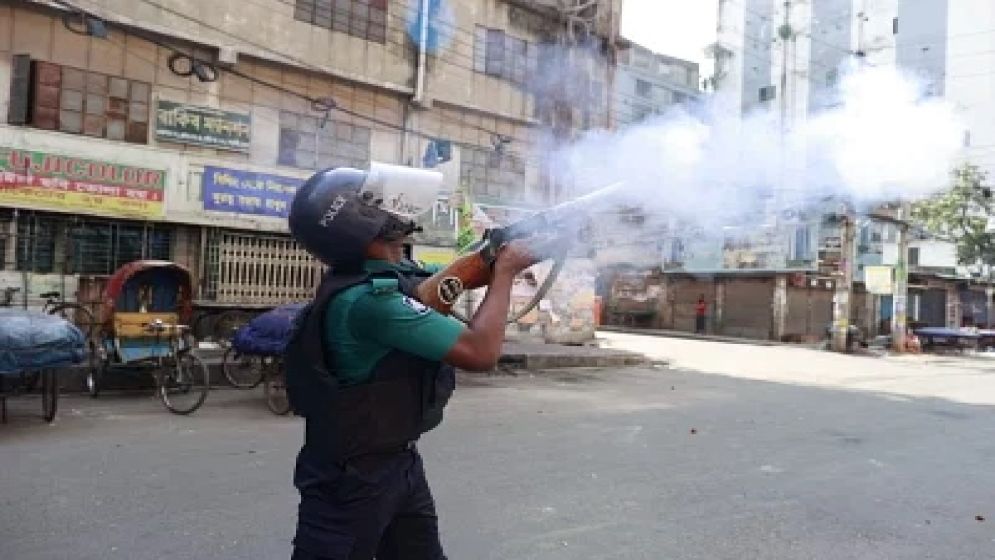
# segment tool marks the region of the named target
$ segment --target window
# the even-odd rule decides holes
[[[795,229],[793,253],[792,256],[794,261],[803,261],[807,262],[812,260],[810,241],[810,229],[808,225],[800,226]]]
[[[890,224],[885,224],[882,226],[883,232],[883,237],[885,242],[889,243],[893,243],[897,242],[897,228]]]
[[[496,200],[509,201],[520,200],[524,198],[526,181],[525,164],[521,159],[509,154],[503,154],[493,150],[464,147],[461,151],[461,161],[460,170],[461,182],[469,184],[473,194]]]
[[[592,80],[590,83],[590,93],[589,102],[592,108],[599,110],[603,108],[604,100],[603,92],[605,87],[603,82]]]
[[[685,245],[682,239],[678,238],[674,238],[671,246],[670,263],[683,263],[685,256]]]
[[[965,130],[963,135],[963,139],[962,143],[964,148],[970,147],[971,143],[971,134],[970,130]]]
[[[893,34],[897,34],[898,32],[898,19],[899,18],[895,17],[892,22]]]
[[[148,141],[149,106],[151,87],[146,83],[34,60],[31,65],[31,87],[30,94],[20,90],[13,95],[31,95],[30,112],[27,124],[38,128],[109,139],[144,144]]]
[[[634,105],[632,112],[634,121],[641,121],[654,113],[653,108],[648,106],[640,105]]]
[[[763,102],[770,101],[776,98],[776,86],[772,85],[767,86],[759,88],[759,101]]]
[[[838,72],[835,68],[826,72],[826,87],[835,87],[838,81]]]
[[[637,78],[635,87],[637,95],[641,97],[650,97],[652,93],[652,83]]]
[[[368,164],[370,157],[371,129],[333,120],[329,120],[320,127],[318,117],[300,115],[290,112],[281,112],[278,164],[307,169],[315,169],[331,167],[346,167],[363,168]]]
[[[37,273],[51,273],[56,271],[55,266],[56,224],[53,218],[42,217],[34,215],[27,215],[18,219],[16,245],[16,270]]]
[[[918,266],[920,262],[920,247],[910,247],[908,250],[908,266]]]
[[[493,29],[477,26],[476,30],[474,50],[474,70],[489,75],[505,79],[522,86],[526,85],[529,77],[536,74],[537,60],[537,51],[535,45],[524,40],[507,35],[503,30]]]
[[[82,274],[108,275],[129,262],[145,259],[170,260],[170,248],[172,237],[170,230],[160,229],[153,224],[140,224],[94,220],[89,220],[70,225],[69,231],[70,247],[68,263],[68,272]]]
[[[64,216],[26,212],[17,217],[14,262],[4,263],[4,267],[24,272],[109,275],[122,265],[135,260],[148,259],[170,260],[172,236],[171,231],[155,224],[146,224]]]
[[[386,37],[387,0],[296,0],[294,16],[296,20],[306,22],[316,26],[326,28],[378,43],[385,43]]]

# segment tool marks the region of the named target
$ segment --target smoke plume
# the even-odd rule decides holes
[[[925,96],[917,80],[892,68],[862,68],[847,72],[831,96],[835,106],[809,117],[782,132],[777,108],[742,116],[721,111],[721,100],[710,101],[692,110],[677,109],[621,131],[589,133],[571,145],[552,150],[551,167],[557,179],[582,193],[622,180],[627,186],[623,202],[699,225],[717,225],[753,218],[773,204],[783,207],[805,205],[829,197],[840,197],[862,207],[890,201],[916,199],[946,188],[964,133],[952,107],[942,99]]]

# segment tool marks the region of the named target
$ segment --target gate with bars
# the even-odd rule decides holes
[[[233,306],[268,307],[311,299],[326,267],[311,256],[291,238],[285,235],[238,232],[228,230],[210,229],[207,236],[201,299],[216,304],[228,304]]]
[[[323,264],[312,257],[288,235],[205,228],[201,238],[199,292],[195,305],[194,335],[199,339],[228,340],[238,327],[259,313],[283,304],[306,301],[312,298],[326,268]]]

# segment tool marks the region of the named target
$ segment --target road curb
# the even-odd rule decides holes
[[[809,345],[802,344],[756,339],[714,335],[703,335],[682,331],[620,327],[616,326],[599,326],[597,330],[601,332],[609,332],[627,334],[706,341],[734,344],[775,347],[779,346],[788,347],[805,348]]]

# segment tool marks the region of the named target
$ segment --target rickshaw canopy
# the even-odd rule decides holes
[[[188,324],[192,315],[192,299],[193,289],[191,275],[187,268],[169,261],[153,260],[140,260],[123,265],[109,279],[104,289],[101,318],[105,329],[112,329],[115,312],[136,313],[176,313],[180,322]]]

